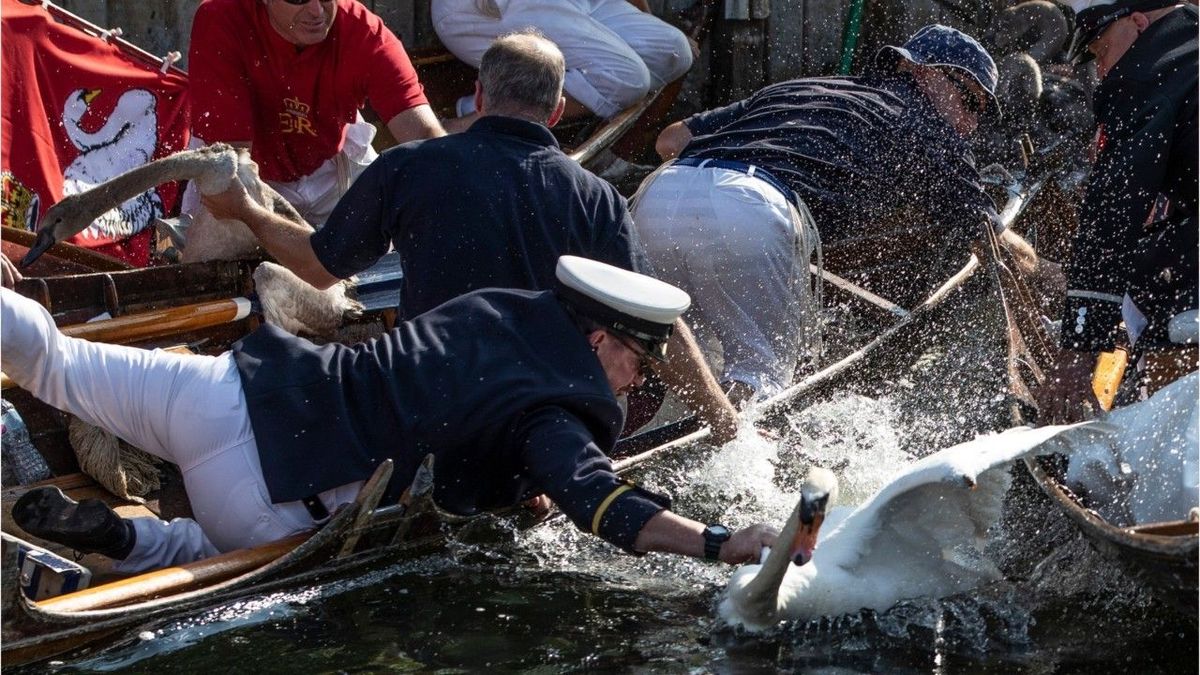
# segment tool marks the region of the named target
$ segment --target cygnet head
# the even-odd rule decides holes
[[[828,469],[813,467],[809,471],[801,488],[801,495],[796,510],[798,526],[790,546],[789,559],[796,565],[803,565],[811,560],[816,546],[820,528],[824,520],[826,511],[837,499],[838,483],[836,476]]]
[[[74,200],[67,198],[55,204],[49,208],[39,223],[35,243],[21,261],[23,267],[31,264],[52,246],[84,230],[96,218],[108,209],[103,209],[93,215],[94,208],[81,200]]]

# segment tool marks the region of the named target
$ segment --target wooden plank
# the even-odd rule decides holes
[[[804,53],[808,6],[814,4],[813,0],[792,1],[788,2],[777,2],[772,4],[770,20],[768,22],[768,53],[767,76],[769,82],[777,82],[800,77],[806,74],[804,70]]]
[[[1200,534],[1200,522],[1196,521],[1169,521],[1171,522],[1151,523],[1128,528],[1129,532],[1136,534],[1176,537],[1194,537]]]
[[[98,2],[95,0],[59,0],[56,4],[68,11],[94,24],[101,26],[106,26],[108,22],[108,2]]]
[[[121,271],[133,269],[131,265],[115,258],[67,243],[58,243],[47,250],[47,254],[66,261],[85,267],[89,272],[106,271]],[[5,226],[0,229],[0,237],[6,242],[28,249],[32,247],[36,238],[36,233]]]
[[[379,0],[368,4],[373,12],[381,18],[386,26],[397,36],[408,50],[416,44],[417,35],[414,20],[414,2],[399,0]]]
[[[186,56],[190,35],[192,19],[200,0],[141,0],[137,2],[114,2],[110,0],[107,4],[107,27],[121,27],[123,32],[122,37],[154,55],[161,57],[172,51],[180,51],[182,56]]]
[[[842,35],[846,18],[850,4],[850,0],[823,0],[805,2],[803,18],[804,22],[801,36],[802,60],[801,71],[804,76],[820,76],[832,74],[836,71],[842,45]]]

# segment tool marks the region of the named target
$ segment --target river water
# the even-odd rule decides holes
[[[40,672],[265,673],[484,672],[554,673],[584,670],[689,673],[795,672],[1196,672],[1197,632],[1194,621],[1173,614],[1094,550],[1051,505],[1023,471],[1016,471],[1001,525],[990,532],[986,551],[1005,578],[956,597],[908,600],[884,612],[866,611],[781,627],[756,636],[719,625],[714,608],[731,570],[725,566],[659,556],[625,557],[560,520],[521,532],[503,518],[478,523],[440,554],[394,564],[298,591],[252,598],[129,635],[106,650],[36,669]],[[750,432],[722,449],[690,448],[636,477],[639,482],[674,495],[676,509],[698,519],[738,526],[761,520],[781,524],[793,506],[800,477],[812,461],[835,468],[843,485],[842,504],[862,501],[912,459],[1004,424],[1004,401],[996,326],[971,323],[946,331],[889,380],[817,401],[790,417],[784,438],[770,442]]]

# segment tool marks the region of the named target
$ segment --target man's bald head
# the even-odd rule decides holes
[[[527,118],[545,124],[560,104],[565,68],[564,58],[557,45],[532,29],[498,37],[483,55],[478,76],[484,100],[484,108],[489,113]]]

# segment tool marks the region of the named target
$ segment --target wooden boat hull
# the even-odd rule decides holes
[[[1200,609],[1198,552],[1200,548],[1200,524],[1183,521],[1122,527],[1110,523],[1085,505],[1063,482],[1061,469],[1054,466],[1050,458],[1025,459],[1027,470],[1056,507],[1076,526],[1094,548],[1144,583],[1167,605],[1196,621]],[[1012,397],[1011,420],[1015,426],[1036,423],[1037,409],[1030,390],[1043,381],[1057,355],[1055,341],[1046,333],[1031,306],[1029,289],[1004,251],[994,242],[988,249],[992,258],[987,262],[995,274],[1003,301],[1009,341],[1009,386]],[[1018,191],[1018,202],[1009,214],[1010,219],[1016,219],[1024,207],[1036,197],[1040,182],[1032,182],[1027,190]]]
[[[1075,495],[1065,487],[1045,459],[1027,458],[1024,464],[1042,490],[1079,529],[1097,551],[1117,562],[1129,573],[1152,589],[1160,600],[1177,611],[1195,620],[1200,606],[1200,538],[1197,534],[1200,523],[1180,521],[1172,524],[1134,528],[1117,527],[1106,521],[1095,512],[1083,506]],[[1174,533],[1170,535],[1154,533],[1156,529]]]

